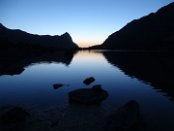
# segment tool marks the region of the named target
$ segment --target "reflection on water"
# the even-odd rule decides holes
[[[66,65],[69,65],[73,57],[73,55],[75,52],[56,51],[44,51],[40,53],[36,52],[31,53],[32,51],[18,54],[16,52],[21,52],[20,51],[19,49],[19,51],[15,51],[15,52],[16,53],[6,53],[2,55],[0,55],[0,75],[13,75],[22,73],[24,71],[24,67],[26,67],[35,63],[49,63],[53,62],[62,63]]]
[[[103,89],[109,93],[108,99],[103,102],[101,106],[105,110],[111,111],[119,107],[128,101],[133,99],[139,101],[144,119],[149,123],[149,129],[154,130],[158,129],[165,130],[174,130],[173,120],[174,122],[174,103],[169,99],[174,97],[172,78],[168,75],[174,74],[171,63],[166,63],[172,59],[168,56],[156,55],[149,54],[151,55],[110,52],[94,51],[80,51],[74,54],[64,55],[55,54],[54,57],[46,58],[44,57],[33,60],[29,59],[21,60],[20,63],[21,67],[25,69],[21,74],[10,76],[8,72],[3,72],[0,77],[0,106],[13,105],[35,106],[39,108],[53,105],[68,106],[68,92],[80,88],[89,88],[96,84],[101,84]],[[84,79],[91,76],[92,76],[97,80],[89,86],[83,84]],[[65,85],[55,91],[52,85],[56,83],[62,83]],[[156,89],[160,89],[161,93]]]
[[[132,77],[138,78],[138,79],[148,83],[160,91],[161,91],[167,94],[172,100],[174,97],[174,85],[173,81],[174,67],[173,54],[169,53],[153,52],[138,52],[140,53],[132,52],[124,52],[120,53],[116,52],[104,52],[105,57],[106,57],[109,62],[110,63],[118,67],[122,70],[127,74]]]

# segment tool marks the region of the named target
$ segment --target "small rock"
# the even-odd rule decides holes
[[[24,122],[29,115],[30,114],[23,109],[19,107],[15,107],[11,109],[2,114],[0,118],[0,124],[2,125],[6,125],[11,124],[20,123]]]
[[[53,84],[53,87],[55,90],[65,85],[58,83],[60,84]]]
[[[108,131],[139,131],[143,128],[144,124],[141,114],[140,115],[139,105],[136,101],[132,100],[130,101],[122,107],[120,108],[115,112],[110,114],[108,117],[106,124],[105,130]]]
[[[82,82],[87,85],[88,85],[95,81],[95,78],[91,77],[87,78]]]
[[[98,104],[100,103],[108,97],[108,93],[104,90],[100,88],[101,89],[96,88],[92,88],[88,89],[84,88],[86,89],[78,89],[70,92],[69,95],[69,103],[71,104],[73,103],[87,105]]]

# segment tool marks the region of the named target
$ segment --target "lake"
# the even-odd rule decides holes
[[[172,58],[169,54],[139,52],[133,53],[128,52],[106,51],[79,51],[71,54],[61,54],[61,58],[59,54],[53,58],[49,57],[39,58],[34,60],[28,59],[18,61],[13,65],[11,65],[12,69],[8,66],[9,71],[1,73],[0,78],[0,107],[3,108],[11,106],[22,106],[28,110],[37,117],[36,124],[30,124],[34,126],[27,129],[34,129],[34,127],[38,127],[44,124],[44,126],[39,128],[40,129],[44,128],[48,130],[48,121],[56,121],[56,117],[62,117],[63,113],[65,119],[62,118],[63,123],[59,129],[63,131],[63,129],[80,130],[83,125],[87,126],[84,130],[94,130],[93,120],[96,122],[100,120],[104,113],[103,117],[108,113],[117,109],[126,103],[130,100],[136,100],[140,105],[141,113],[146,124],[147,130],[174,131],[174,88],[172,75],[174,66]],[[108,91],[109,97],[100,104],[102,105],[95,107],[74,107],[68,104],[68,92],[81,88],[89,88],[96,84],[100,84],[104,90]],[[95,78],[95,80],[92,84],[88,86],[83,83],[83,80],[91,76]],[[56,83],[61,83],[65,85],[58,89],[54,89],[52,85]],[[78,126],[75,122],[80,120],[83,123]],[[72,120],[75,123],[71,124]],[[18,71],[15,73],[15,69]]]

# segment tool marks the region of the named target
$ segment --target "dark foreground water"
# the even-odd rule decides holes
[[[30,125],[23,130],[39,130],[43,128],[46,130],[55,130],[53,129],[48,129],[51,122],[55,123],[55,129],[64,130],[82,130],[86,131],[99,129],[97,123],[103,117],[108,113],[115,110],[130,100],[136,100],[140,105],[142,115],[145,122],[147,130],[174,131],[174,100],[173,102],[174,94],[174,83],[172,75],[173,73],[173,59],[169,55],[157,53],[136,53],[120,52],[98,51],[81,51],[74,53],[72,58],[70,54],[66,55],[66,61],[63,57],[60,59],[53,58],[55,59],[44,60],[40,59],[35,61],[27,60],[20,62],[24,70],[19,73],[19,71],[15,74],[14,68],[12,73],[7,71],[2,73],[0,77],[0,108],[6,108],[12,106],[21,106],[25,108],[37,118],[32,118]],[[99,106],[95,107],[74,107],[68,104],[68,92],[80,88],[88,88],[96,84],[101,84],[103,89],[109,93],[109,97]],[[97,80],[89,86],[83,85],[83,80],[91,76]],[[64,86],[55,90],[52,86],[56,83],[63,83]],[[18,65],[19,63],[14,63]]]

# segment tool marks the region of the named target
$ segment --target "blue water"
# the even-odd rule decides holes
[[[140,105],[141,109],[144,119],[150,123],[153,123],[155,126],[150,127],[155,130],[157,125],[161,130],[174,130],[174,101],[171,101],[169,97],[164,95],[166,94],[157,90],[149,84],[142,81],[136,78],[131,77],[127,75],[120,69],[116,66],[114,66],[108,62],[101,52],[90,51],[80,51],[75,54],[70,64],[66,65],[62,63],[51,62],[47,63],[34,63],[26,67],[24,71],[21,74],[12,76],[8,75],[4,75],[0,76],[0,106],[13,105],[39,105],[43,106],[56,105],[68,105],[68,92],[80,88],[87,88],[91,87],[96,84],[101,84],[103,89],[109,93],[109,97],[104,101],[103,101],[101,106],[109,110],[116,109],[130,100],[136,100]],[[89,86],[83,85],[83,79],[92,76],[97,80]],[[52,85],[56,83],[63,83],[65,86],[55,90]]]

